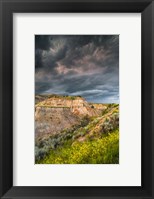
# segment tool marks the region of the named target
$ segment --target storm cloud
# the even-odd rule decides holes
[[[87,101],[99,103],[119,103],[119,35],[36,35],[35,38],[35,94],[53,94],[68,95],[77,96],[79,95],[85,98]]]

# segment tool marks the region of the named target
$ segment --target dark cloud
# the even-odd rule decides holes
[[[55,36],[49,35],[36,35],[35,38],[35,69],[36,93],[53,93],[69,95],[81,95],[89,101],[109,103],[119,101],[119,35],[65,35],[59,35]]]
[[[37,49],[35,53],[35,67],[36,69],[39,68],[43,67],[42,56],[42,51],[39,49]]]
[[[51,36],[45,35],[35,35],[35,49],[45,50],[49,50],[51,45],[51,40],[52,40]]]

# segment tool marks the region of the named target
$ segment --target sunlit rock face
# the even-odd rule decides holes
[[[75,114],[80,115],[97,116],[101,114],[101,111],[105,109],[106,107],[107,106],[103,105],[90,104],[84,99],[80,97],[63,97],[59,98],[53,97],[51,98],[49,98],[42,101],[37,104],[36,107],[41,107],[58,108],[70,108],[70,111]]]
[[[80,118],[71,112],[69,108],[57,108],[41,107],[37,107],[35,113],[35,132],[36,136],[41,136],[45,134],[54,134],[63,130],[64,129],[69,128],[74,125],[78,123],[80,120]]]
[[[41,100],[36,101],[38,102],[35,106],[35,135],[38,136],[42,136],[45,134],[55,134],[67,128],[69,128],[80,123],[81,119],[86,116],[90,117],[95,116],[99,116],[103,113],[102,112],[106,107],[102,105],[97,107],[96,105],[90,104],[84,99],[81,97],[73,97],[69,96],[71,97],[58,97],[40,98]]]

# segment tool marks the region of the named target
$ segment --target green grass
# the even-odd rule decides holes
[[[119,162],[119,130],[115,130],[115,131],[100,139],[88,140],[82,143],[83,142],[75,142],[72,144],[68,142],[65,145],[54,150],[51,150],[47,156],[43,159],[35,163],[40,164],[118,164]]]

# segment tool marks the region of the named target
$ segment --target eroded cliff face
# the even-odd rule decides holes
[[[90,104],[84,99],[80,97],[48,97],[43,100],[38,102],[35,106],[35,135],[38,137],[43,136],[46,134],[55,134],[67,128],[69,128],[80,123],[81,119],[86,116],[90,117],[95,116],[99,116],[102,114],[102,110],[103,110],[107,107],[103,106],[102,106],[98,108]]]
[[[49,134],[54,134],[63,130],[64,129],[69,128],[74,125],[79,123],[80,119],[80,118],[71,112],[69,108],[59,108],[41,107],[37,107],[35,113],[35,133],[37,137],[38,137]]]
[[[54,97],[50,97],[52,98],[48,98],[36,104],[35,108],[39,107],[58,108],[69,108],[71,112],[75,114],[76,115],[82,115],[95,116],[99,116],[101,114],[102,110],[106,109],[106,106],[104,105],[94,104],[90,104],[84,99],[80,97],[71,97],[74,99],[69,99],[69,97],[60,97],[62,98]]]

